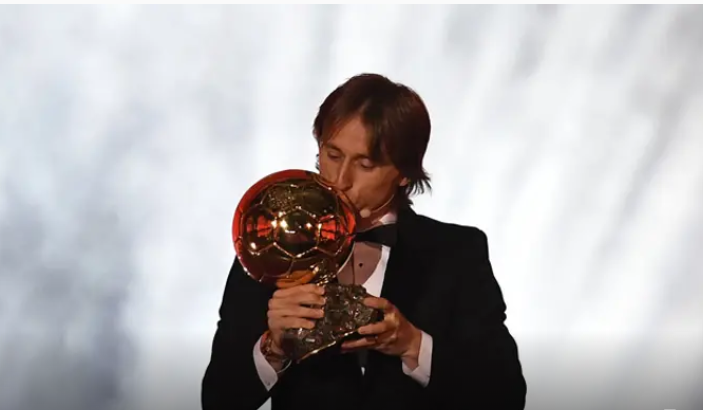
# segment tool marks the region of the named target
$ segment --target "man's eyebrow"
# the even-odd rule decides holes
[[[357,154],[353,155],[353,158],[358,159],[367,159],[371,161],[373,161],[373,160],[370,155],[364,154]],[[324,144],[327,148],[333,150],[341,152],[342,150],[338,147],[332,143],[329,143],[329,142]]]

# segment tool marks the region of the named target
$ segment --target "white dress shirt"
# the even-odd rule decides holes
[[[432,337],[423,331],[422,335],[417,367],[412,370],[402,362],[402,369],[404,373],[419,383],[424,387],[429,383],[430,377],[432,354]],[[380,297],[382,287],[385,275],[387,264],[390,256],[391,248],[384,245],[381,248],[381,254],[380,259],[375,269],[369,278],[362,284],[367,292],[373,296]],[[278,376],[275,370],[266,359],[261,350],[261,337],[254,345],[253,354],[256,368],[259,376],[265,387],[269,390],[274,386],[278,379]],[[397,216],[393,213],[388,213],[379,220],[381,224],[395,223]]]

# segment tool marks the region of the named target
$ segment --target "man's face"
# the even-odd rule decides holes
[[[407,185],[407,180],[401,176],[399,170],[388,161],[376,163],[370,159],[368,133],[359,118],[354,118],[345,124],[337,133],[320,146],[319,157],[319,168],[321,176],[346,194],[350,200],[359,210],[366,209],[372,210],[386,203],[396,191],[399,185]]]

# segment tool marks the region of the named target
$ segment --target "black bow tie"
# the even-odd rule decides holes
[[[397,225],[394,223],[390,224],[386,224],[375,227],[365,231],[359,232],[355,235],[355,241],[360,242],[367,242],[385,245],[391,247],[395,245],[397,241]]]

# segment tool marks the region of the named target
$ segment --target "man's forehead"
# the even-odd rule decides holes
[[[371,133],[360,117],[356,117],[346,121],[342,121],[334,127],[326,139],[324,137],[322,145],[341,152],[348,156],[355,158],[368,159],[380,164],[389,162],[388,156]]]

